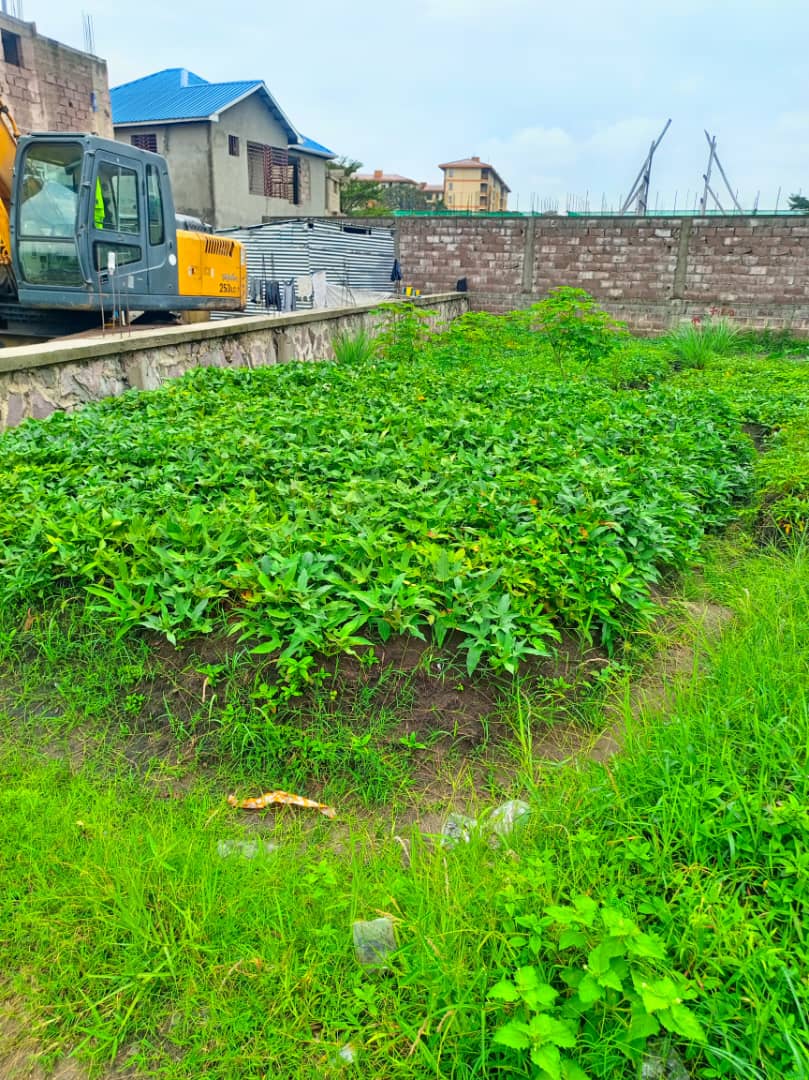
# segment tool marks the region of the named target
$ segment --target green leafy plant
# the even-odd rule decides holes
[[[177,642],[202,634],[234,633],[253,656],[265,656],[295,691],[312,684],[324,654],[372,657],[372,646],[401,634],[456,649],[470,674],[484,666],[507,675],[553,650],[565,630],[614,650],[624,634],[653,616],[652,585],[694,559],[704,534],[728,522],[751,489],[754,448],[740,430],[736,403],[701,386],[671,385],[659,372],[659,351],[650,347],[649,371],[623,347],[577,368],[576,378],[561,377],[552,352],[523,315],[475,317],[439,333],[427,332],[428,314],[408,304],[395,304],[376,356],[349,363],[292,364],[257,370],[200,369],[151,393],[133,394],[7,433],[0,440],[0,602],[37,606],[63,594],[77,595],[121,637],[141,627]],[[579,344],[587,357],[594,341],[589,329]],[[616,337],[598,316],[598,333]]]
[[[488,997],[510,1008],[510,1019],[496,1030],[493,1042],[513,1053],[518,1062],[531,1061],[530,1074],[538,1080],[581,1080],[588,1076],[610,1078],[620,1074],[625,1061],[638,1065],[649,1038],[663,1032],[700,1045],[706,1041],[704,1030],[685,1001],[697,996],[687,981],[667,968],[662,943],[617,908],[599,904],[588,896],[578,896],[571,905],[548,907],[544,916],[514,915],[515,929],[528,962],[492,987]]]
[[[547,297],[529,309],[528,317],[533,328],[549,346],[561,370],[565,370],[568,362],[586,366],[612,351],[626,335],[626,327],[608,315],[586,291],[577,288],[560,287],[550,291]]]
[[[430,332],[430,323],[437,313],[416,306],[409,301],[396,301],[380,305],[376,310],[383,318],[382,327],[376,338],[377,351],[380,356],[395,364],[413,363],[426,343]]]

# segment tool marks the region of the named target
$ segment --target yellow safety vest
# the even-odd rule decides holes
[[[97,177],[95,197],[94,222],[96,229],[104,229],[105,209],[100,178]]]

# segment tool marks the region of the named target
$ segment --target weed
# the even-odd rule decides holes
[[[709,358],[728,356],[733,352],[739,332],[737,327],[723,319],[705,319],[681,324],[677,329],[668,335],[667,342],[681,366],[700,369],[704,368]]]
[[[333,352],[338,363],[342,365],[360,365],[370,362],[376,354],[376,346],[373,338],[366,330],[361,330],[353,334],[344,333],[336,335],[332,341]]]

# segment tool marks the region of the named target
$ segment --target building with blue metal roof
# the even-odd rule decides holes
[[[299,133],[261,79],[213,83],[181,67],[162,70],[110,90],[115,138],[163,155],[167,159],[177,212],[201,218],[217,228],[254,225],[281,217],[322,216],[339,213],[339,182],[326,166],[335,155],[329,148]]]

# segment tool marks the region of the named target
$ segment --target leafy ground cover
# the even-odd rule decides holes
[[[723,396],[659,381],[640,389],[609,382],[616,369],[560,372],[555,354],[540,346],[530,326],[517,323],[485,350],[473,348],[481,330],[474,319],[437,340],[408,362],[382,358],[358,364],[297,364],[255,371],[200,370],[151,394],[133,394],[6,434],[0,453],[0,603],[38,608],[78,589],[117,632],[146,627],[175,640],[228,627],[276,657],[282,677],[307,680],[319,654],[355,651],[394,634],[427,635],[440,648],[449,638],[464,654],[470,674],[483,660],[494,670],[513,672],[525,657],[547,655],[563,628],[613,648],[635,619],[650,615],[649,586],[688,563],[706,532],[726,523],[750,488],[751,447]],[[647,370],[628,356],[633,376]]]
[[[5,836],[0,849],[0,997],[46,1068],[70,1051],[102,1072],[111,1062],[139,1077],[526,1077],[550,1080],[640,1076],[644,1055],[675,1051],[693,1077],[765,1080],[809,1076],[807,949],[809,566],[804,542],[808,389],[804,345],[736,337],[719,356],[707,334],[681,347],[630,340],[580,296],[561,296],[546,307],[510,317],[470,316],[427,343],[416,320],[399,315],[383,341],[384,356],[265,372],[199,372],[159,390],[19,429],[0,438],[0,790]],[[481,837],[447,850],[423,826],[434,806],[425,783],[414,829],[390,816],[418,771],[467,733],[474,708],[481,758],[441,757],[476,813],[508,794],[529,798],[531,818],[501,849]],[[718,641],[700,640],[697,659],[641,710],[632,659],[647,636],[658,588],[728,605],[736,617]],[[227,791],[288,784],[340,801],[337,823],[282,812],[246,823],[225,804]],[[551,762],[545,748],[549,723],[601,733],[621,712],[623,752],[610,760]],[[350,922],[383,914],[394,918],[399,948],[386,971],[363,971],[352,957]],[[534,662],[575,633],[585,654],[581,687]],[[251,860],[219,856],[218,843],[249,835],[279,844]],[[0,1040],[0,1072],[25,1078],[20,1056]],[[418,696],[432,684],[438,707],[413,725]],[[388,661],[410,639],[418,661],[402,673]]]

